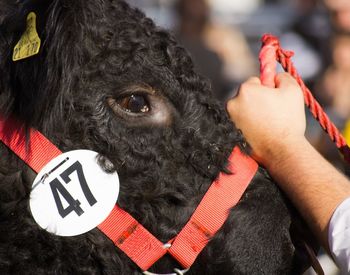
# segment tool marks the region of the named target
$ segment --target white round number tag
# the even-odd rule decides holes
[[[73,236],[82,234],[94,228],[104,221],[110,213],[117,201],[119,190],[119,179],[117,173],[108,174],[101,169],[96,160],[98,153],[87,150],[76,150],[64,153],[51,161],[43,168],[37,176],[33,184],[30,196],[30,207],[33,217],[40,227],[56,235],[63,236]]]

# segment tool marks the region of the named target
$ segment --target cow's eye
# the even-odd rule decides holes
[[[119,91],[117,95],[107,97],[107,104],[117,116],[134,126],[165,125],[170,125],[173,111],[173,108],[168,99],[148,86],[131,86]]]
[[[147,99],[147,96],[139,94],[133,94],[120,99],[116,99],[116,104],[117,104],[127,112],[136,113],[146,113],[150,111],[150,106]]]

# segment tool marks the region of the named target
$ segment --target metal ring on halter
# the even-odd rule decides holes
[[[147,271],[144,271],[143,274],[146,275],[183,275],[189,271],[189,269],[179,270],[181,269],[174,268],[174,272],[176,273],[164,274],[158,274]],[[163,246],[164,249],[168,249],[173,245],[170,243],[165,243]]]
[[[189,271],[189,269],[181,270],[180,270],[176,268],[174,270],[175,273],[165,274],[158,274],[147,271],[144,271],[143,274],[146,275],[183,275]]]

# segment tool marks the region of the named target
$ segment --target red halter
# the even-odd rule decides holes
[[[241,152],[239,148],[235,147],[229,159],[229,169],[233,174],[220,173],[218,177],[212,184],[188,222],[178,235],[167,243],[163,244],[129,214],[116,205],[111,213],[103,223],[97,227],[113,241],[115,245],[127,255],[144,271],[148,270],[151,266],[167,253],[177,260],[185,269],[189,268],[206,245],[222,226],[226,220],[232,207],[237,204],[258,169],[257,163],[252,159]],[[48,140],[38,131],[31,129],[29,144],[26,144],[24,128],[14,119],[6,119],[0,118],[0,140],[37,173],[51,160],[61,154],[60,150]]]

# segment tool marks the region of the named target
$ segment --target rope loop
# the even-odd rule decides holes
[[[327,132],[332,141],[334,142],[346,161],[350,164],[350,149],[347,144],[345,139],[337,128],[332,122],[319,104],[313,96],[310,90],[306,86],[296,69],[291,59],[294,54],[294,52],[282,49],[278,38],[270,34],[266,34],[261,38],[262,46],[259,57],[260,63],[260,70],[261,76],[260,76],[262,84],[273,89],[275,86],[275,81],[277,61],[282,65],[283,69],[294,77],[300,86],[304,96],[305,103],[316,120],[318,120],[323,130]]]

